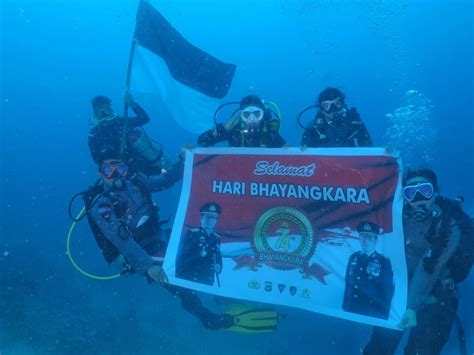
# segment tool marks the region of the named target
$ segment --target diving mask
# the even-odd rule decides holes
[[[433,185],[429,182],[424,182],[424,183],[413,185],[408,185],[403,188],[403,195],[406,200],[410,202],[414,202],[422,200],[429,200],[433,197],[435,190]]]
[[[116,113],[113,110],[109,105],[101,105],[101,106],[94,108],[94,115],[91,117],[90,122],[96,124],[112,120],[117,117]]]
[[[320,105],[321,109],[327,113],[329,113],[337,111],[341,109],[344,105],[344,103],[341,97],[339,97],[333,100],[326,100],[321,102]]]
[[[247,107],[241,111],[240,116],[242,120],[243,121],[248,124],[257,123],[261,121],[263,119],[264,113],[263,109],[256,106],[249,106]]]
[[[110,179],[114,177],[124,177],[126,176],[128,172],[128,167],[126,163],[120,162],[120,163],[108,165],[101,167],[100,171],[103,176],[108,179]]]

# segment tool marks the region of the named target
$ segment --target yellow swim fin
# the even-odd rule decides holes
[[[253,308],[249,309],[242,305],[237,305],[226,313],[234,316],[234,325],[224,330],[241,333],[268,333],[275,330],[279,322],[279,315],[274,308],[268,307]]]

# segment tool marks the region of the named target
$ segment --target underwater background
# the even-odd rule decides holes
[[[66,255],[66,237],[70,223],[66,208],[71,197],[95,182],[97,173],[87,146],[92,96],[109,95],[117,112],[121,112],[127,65],[138,0],[0,0],[1,47],[0,62],[0,346],[0,354],[153,353],[358,354],[370,335],[370,326],[288,308],[281,309],[287,316],[274,334],[246,335],[205,330],[165,291],[137,277],[125,277],[111,281],[96,281],[84,277],[73,268]],[[156,2],[157,7],[172,25],[191,43],[224,61],[237,64],[237,76],[226,100],[237,101],[246,94],[254,93],[279,104],[283,115],[282,134],[291,145],[299,145],[302,131],[293,119],[301,109],[314,103],[317,94],[327,86],[336,86],[346,94],[348,105],[357,107],[376,145],[398,147],[408,167],[430,166],[437,171],[444,196],[465,196],[464,210],[474,216],[474,98],[473,53],[474,13],[473,2],[468,0],[349,0],[295,0],[251,1],[169,0]],[[150,114],[151,122],[145,127],[149,135],[163,144],[166,154],[173,159],[182,143],[196,143],[196,136],[185,131],[150,102],[134,97]],[[105,264],[85,221],[74,232],[73,255],[84,268],[99,274],[111,274],[118,270]],[[474,271],[460,287],[460,316],[464,325],[469,353],[474,352],[474,307],[470,298],[474,293]],[[172,189],[155,195],[162,217],[173,216],[181,190],[178,184]],[[459,351],[455,327],[444,354],[455,354]],[[212,296],[205,296],[206,303],[215,308]]]

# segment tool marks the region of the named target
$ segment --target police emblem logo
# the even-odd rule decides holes
[[[110,219],[112,210],[111,205],[107,203],[100,203],[99,206],[98,211],[101,216],[106,220],[108,221]]]
[[[216,210],[216,206],[212,204],[212,205],[209,206],[209,211],[211,212],[215,212]]]
[[[374,277],[378,277],[380,274],[381,270],[381,266],[380,262],[376,261],[373,261],[369,263],[366,269],[367,274],[372,276]]]
[[[364,230],[368,232],[372,231],[371,230],[371,228],[370,224],[366,223],[365,223],[363,227]]]
[[[277,207],[269,210],[262,214],[258,220],[256,226],[254,233],[254,241],[257,251],[258,257],[258,261],[276,269],[285,269],[304,268],[306,262],[312,256],[315,246],[313,229],[309,220],[304,214],[294,208],[284,207]]]

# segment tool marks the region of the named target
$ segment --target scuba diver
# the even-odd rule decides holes
[[[264,104],[260,98],[254,95],[250,95],[243,98],[239,103],[233,102],[222,105],[216,110],[215,117],[220,109],[225,106],[233,104],[239,104],[239,109],[235,111],[230,120],[224,124],[216,124],[216,127],[201,134],[198,138],[198,146],[207,147],[227,140],[230,147],[263,147],[276,148],[283,147],[286,143],[279,133],[280,123],[280,117]]]
[[[302,138],[301,145],[309,148],[336,147],[369,147],[373,145],[370,136],[355,107],[349,109],[346,104],[344,94],[338,89],[329,87],[322,91],[319,96],[317,104],[308,107],[301,111],[297,117],[298,123],[304,130]],[[303,113],[313,108],[320,108],[313,121],[306,127],[301,124],[300,119]]]
[[[463,212],[458,202],[440,196],[436,174],[430,168],[407,172],[403,179],[403,190],[404,202],[403,221],[409,286],[408,291],[407,309],[399,325],[402,330],[411,328],[404,354],[439,354],[448,340],[453,323],[457,322],[461,348],[465,345],[460,322],[456,316],[458,304],[456,285],[464,280],[469,274],[474,256],[474,241],[472,219]],[[404,333],[394,330],[375,327],[370,340],[364,349],[363,354],[394,354]]]
[[[168,243],[170,231],[162,228],[164,222],[159,220],[158,209],[152,198],[151,193],[161,191],[171,187],[182,178],[184,163],[185,149],[181,149],[179,160],[166,172],[157,176],[148,177],[130,168],[114,151],[103,154],[104,160],[99,166],[99,174],[100,178],[96,184],[82,193],[85,204],[85,214],[98,245],[107,263],[124,259],[124,271],[120,274],[131,273],[142,275],[151,283],[159,283],[173,295],[179,298],[184,309],[195,317],[208,329],[224,329],[237,332],[266,332],[273,331],[278,323],[278,314],[273,310],[244,307],[240,313],[228,309],[225,313],[214,313],[204,306],[196,292],[192,290],[168,284],[168,279],[162,267],[164,256]],[[81,220],[79,216],[75,221]]]
[[[151,193],[164,190],[169,188],[182,178],[183,168],[184,151],[182,151],[179,161],[168,171],[158,176],[148,177],[135,172],[122,160],[116,156],[114,152],[104,155],[104,161],[100,164],[99,173],[100,179],[96,185],[88,190],[84,196],[87,218],[93,233],[105,259],[110,263],[118,259],[121,254],[127,265],[127,270],[145,276],[149,282],[155,282],[159,283],[174,295],[179,297],[183,308],[198,318],[203,325],[210,329],[228,328],[233,325],[234,317],[226,314],[216,314],[204,307],[196,293],[190,290],[167,284],[168,279],[162,268],[163,257],[168,243],[168,232],[162,229],[163,222],[159,222],[158,209],[151,198]]]
[[[136,117],[119,117],[114,111],[111,105],[111,100],[104,96],[96,96],[92,100],[93,115],[89,122],[95,126],[90,130],[88,138],[88,143],[93,160],[98,164],[104,160],[104,154],[108,154],[111,151],[116,152],[118,157],[120,154],[130,167],[147,175],[158,175],[171,166],[164,156],[163,150],[161,145],[150,138],[141,127],[150,121],[149,117],[142,107],[136,103],[130,94],[126,92],[124,100],[126,108],[130,107],[136,115]],[[125,128],[126,134],[123,133]]]

